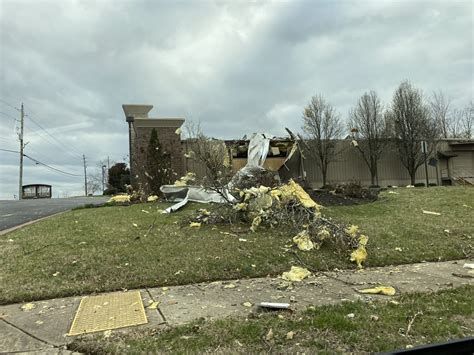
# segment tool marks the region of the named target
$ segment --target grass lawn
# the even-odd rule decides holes
[[[199,322],[166,330],[138,331],[125,335],[116,335],[106,339],[101,336],[77,340],[69,346],[70,350],[91,353],[203,353],[218,350],[223,352],[253,353],[271,351],[279,353],[358,353],[386,351],[467,337],[474,335],[474,323],[473,319],[474,302],[472,298],[474,287],[467,286],[462,288],[431,294],[409,294],[396,298],[398,304],[383,302],[364,303],[359,302],[309,309],[300,313],[268,313],[261,316],[247,319],[228,319],[211,322]],[[287,339],[287,335],[290,331],[295,333],[292,339]],[[266,339],[271,328],[273,336]],[[412,324],[407,334],[408,324],[412,320]],[[347,317],[349,313],[354,313],[354,318]]]
[[[0,304],[123,289],[182,284],[220,279],[244,278],[279,274],[297,262],[293,253],[286,251],[285,245],[291,244],[292,236],[283,229],[261,229],[256,233],[242,233],[238,237],[222,234],[231,231],[229,225],[204,226],[199,229],[190,228],[184,218],[203,205],[191,204],[182,211],[169,215],[160,214],[158,210],[168,206],[164,204],[143,204],[126,207],[106,207],[75,210],[37,223],[0,237]],[[383,193],[376,203],[347,207],[334,207],[325,209],[324,213],[347,223],[357,224],[369,237],[367,266],[405,263],[424,260],[453,259],[466,257],[463,252],[472,241],[466,235],[474,236],[474,209],[462,205],[474,206],[474,188],[421,188],[417,189],[398,189],[399,194]],[[349,261],[349,252],[338,253],[327,246],[318,251],[298,252],[301,259],[315,269],[355,267]],[[442,216],[424,215],[422,209],[439,212]],[[156,216],[156,225],[146,237],[144,235]],[[396,251],[396,247],[402,248],[402,252]]]

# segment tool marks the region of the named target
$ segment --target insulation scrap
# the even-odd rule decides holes
[[[425,214],[432,215],[440,216],[441,214],[441,213],[429,211],[423,210],[424,215]]]
[[[324,226],[318,231],[317,235],[318,239],[322,241],[331,236],[330,232],[326,226]]]
[[[257,228],[260,224],[262,221],[262,220],[261,216],[258,216],[253,219],[252,224],[250,228],[251,231],[254,232],[255,232]]]
[[[314,245],[310,238],[309,234],[307,230],[304,230],[301,232],[293,238],[293,241],[301,251],[308,251],[314,249]]]
[[[356,237],[358,230],[358,226],[356,225],[351,225],[349,228],[345,229],[345,232],[352,236],[352,237]]]
[[[196,174],[192,172],[188,172],[187,174],[183,176],[179,179],[175,181],[174,185],[177,186],[186,186],[195,181],[196,179]]]
[[[111,197],[108,201],[110,204],[110,202],[121,203],[130,202],[130,195],[126,195],[122,194],[123,195],[116,195]]]
[[[305,268],[300,267],[296,266],[292,266],[289,272],[283,272],[282,277],[284,280],[292,282],[299,282],[303,280],[305,278],[311,275],[311,272]]]
[[[363,268],[362,263],[364,263],[367,257],[367,252],[365,247],[366,247],[368,241],[368,237],[364,235],[361,235],[359,239],[358,248],[352,252],[350,257],[350,261],[355,262],[356,262],[358,268],[361,269]]]
[[[148,195],[147,202],[154,202],[158,200],[158,196],[156,195],[150,195],[149,197]]]
[[[380,294],[385,295],[392,296],[396,294],[396,291],[394,287],[388,286],[378,286],[378,287],[360,290],[357,291],[364,294]]]
[[[27,303],[23,305],[22,304],[21,309],[24,311],[28,311],[32,310],[36,308],[36,304],[32,303]]]
[[[157,309],[159,304],[159,301],[154,301],[150,300],[150,303],[148,307],[146,308],[151,309]]]
[[[191,222],[190,225],[190,227],[195,228],[199,228],[201,227],[201,223],[197,222]]]
[[[307,192],[298,184],[294,180],[290,179],[290,180],[287,184],[282,186],[277,189],[281,192],[280,200],[285,203],[292,200],[296,200],[302,204],[306,208],[314,208],[318,211],[320,206],[314,201],[311,198]]]
[[[243,202],[244,203],[239,203],[235,204],[233,208],[238,211],[245,211],[247,208],[248,204]]]

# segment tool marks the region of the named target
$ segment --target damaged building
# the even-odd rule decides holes
[[[149,141],[152,129],[156,129],[159,140],[165,152],[170,155],[172,169],[177,179],[187,172],[194,172],[199,178],[206,175],[206,168],[192,157],[193,139],[181,139],[181,128],[185,121],[185,118],[156,118],[148,117],[153,105],[122,105],[129,128],[129,149],[132,177],[137,180],[143,179],[141,170],[137,162],[141,161]],[[289,132],[287,137],[268,137],[268,150],[263,166],[268,170],[277,172],[283,182],[291,178],[299,178],[314,188],[322,186],[322,177],[316,160],[308,150],[306,144]],[[474,185],[474,140],[464,139],[441,139],[437,146],[436,153],[429,157],[428,174],[429,182],[438,185]],[[364,185],[370,185],[370,173],[359,152],[351,147],[350,140],[342,139],[336,141],[336,150],[340,152],[328,168],[328,183],[335,184],[357,181]],[[384,151],[378,166],[378,178],[380,186],[394,185],[403,186],[410,184],[410,178],[407,171],[401,162],[396,147],[390,143]],[[234,173],[247,164],[249,139],[245,138],[230,140],[216,140],[216,144],[225,144],[229,161]],[[425,169],[419,168],[416,175],[416,182],[425,183]]]

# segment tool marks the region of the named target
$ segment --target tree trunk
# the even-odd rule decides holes
[[[327,179],[327,168],[325,167],[321,169],[323,183],[323,187],[327,186],[326,185]]]
[[[415,185],[415,179],[416,171],[412,173],[410,173],[410,175],[411,185]]]

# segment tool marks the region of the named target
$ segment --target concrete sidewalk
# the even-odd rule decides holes
[[[144,289],[140,290],[145,307],[152,301],[159,301],[159,309],[146,309],[148,324],[139,327],[159,327],[174,326],[187,323],[199,318],[214,319],[232,316],[245,318],[252,310],[252,306],[260,302],[289,302],[293,310],[301,310],[310,305],[317,306],[335,304],[346,301],[381,299],[392,299],[397,296],[367,295],[360,294],[356,290],[378,285],[389,285],[397,288],[397,294],[412,292],[429,292],[458,287],[464,285],[474,285],[474,279],[463,266],[468,260],[413,264],[390,267],[373,268],[358,272],[353,270],[319,273],[295,284],[292,289],[281,289],[281,278],[263,278],[214,282],[170,287]],[[0,352],[27,352],[63,354],[70,353],[65,347],[74,339],[67,334],[82,296],[34,302],[37,307],[30,311],[23,311],[20,304],[0,306]],[[125,328],[117,331],[126,331],[131,328]]]

